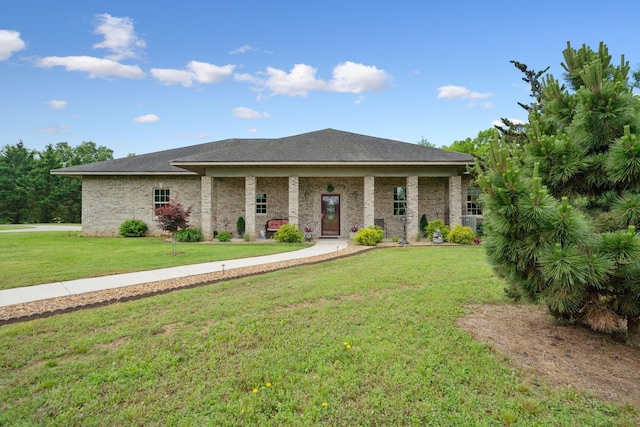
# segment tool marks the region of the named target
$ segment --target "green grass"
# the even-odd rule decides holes
[[[309,246],[308,244],[270,244],[262,243],[218,244],[177,243],[178,256],[172,256],[171,245],[160,238],[97,238],[75,237],[75,232],[33,232],[31,233],[0,233],[0,257],[2,264],[0,271],[0,289],[5,289],[59,281],[191,264],[263,255],[300,249]]]
[[[357,425],[416,426],[631,426],[640,421],[639,407],[606,404],[572,389],[551,389],[540,379],[521,372],[456,326],[456,319],[465,314],[470,303],[502,302],[504,283],[492,276],[481,247],[411,247],[382,249],[311,266],[303,266],[148,298],[0,327],[0,425],[47,426],[212,425],[353,426]]]
[[[11,230],[22,229],[35,228],[35,227],[27,225],[12,225],[0,224],[0,230]]]

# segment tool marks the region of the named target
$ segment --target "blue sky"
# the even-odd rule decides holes
[[[114,149],[115,158],[229,138],[275,138],[329,128],[416,143],[424,138],[439,146],[476,135],[502,117],[523,120],[527,117],[516,102],[529,102],[529,89],[509,60],[515,59],[536,70],[551,66],[550,72],[560,79],[563,48],[569,40],[576,49],[584,43],[596,49],[599,41],[605,41],[616,63],[623,53],[634,70],[640,66],[639,1],[447,1],[222,1],[90,1],[0,0],[0,147],[22,141],[27,147],[38,150],[64,140],[74,147],[86,140]]]

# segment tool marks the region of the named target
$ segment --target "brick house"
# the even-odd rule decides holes
[[[229,139],[186,147],[54,170],[50,173],[82,178],[82,228],[85,236],[117,236],[120,223],[134,217],[146,222],[152,235],[161,234],[154,222],[154,209],[173,198],[194,209],[190,218],[191,226],[202,227],[205,239],[212,240],[214,231],[232,231],[235,237],[236,220],[241,216],[245,219],[247,234],[259,239],[267,221],[274,218],[288,218],[289,223],[312,228],[314,237],[348,236],[351,226],[364,227],[376,224],[384,225],[388,237],[402,237],[405,217],[408,240],[417,238],[420,217],[424,214],[428,220],[442,219],[449,224],[461,223],[463,215],[477,215],[473,190],[469,188],[470,177],[465,173],[467,165],[473,164],[471,156],[413,144],[329,129],[276,139]]]

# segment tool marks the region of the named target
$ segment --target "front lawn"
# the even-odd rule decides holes
[[[90,277],[191,264],[265,255],[295,250],[310,246],[306,244],[236,243],[178,243],[178,256],[171,256],[171,245],[160,238],[100,238],[76,237],[76,232],[17,232],[15,233],[0,233],[0,257],[2,264],[0,271],[0,289],[5,289],[24,286]]]
[[[0,230],[13,230],[24,229],[35,228],[35,227],[27,225],[22,225],[4,224],[0,224]]]
[[[265,426],[354,426],[359,425],[414,426],[631,426],[640,421],[638,406],[607,404],[571,388],[553,389],[529,372],[523,372],[458,327],[455,320],[467,312],[471,303],[503,302],[503,282],[493,276],[481,247],[411,247],[374,250],[348,258],[283,270],[137,300],[0,327],[0,425],[102,426],[158,425]]]

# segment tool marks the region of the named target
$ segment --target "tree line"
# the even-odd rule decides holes
[[[66,142],[60,142],[54,145],[48,145],[41,151],[29,149],[21,141],[14,145],[7,145],[0,149],[0,223],[9,224],[62,222],[81,223],[81,195],[82,181],[78,179],[50,174],[50,170],[100,161],[113,159],[113,150],[90,141],[85,142],[73,148]]]

